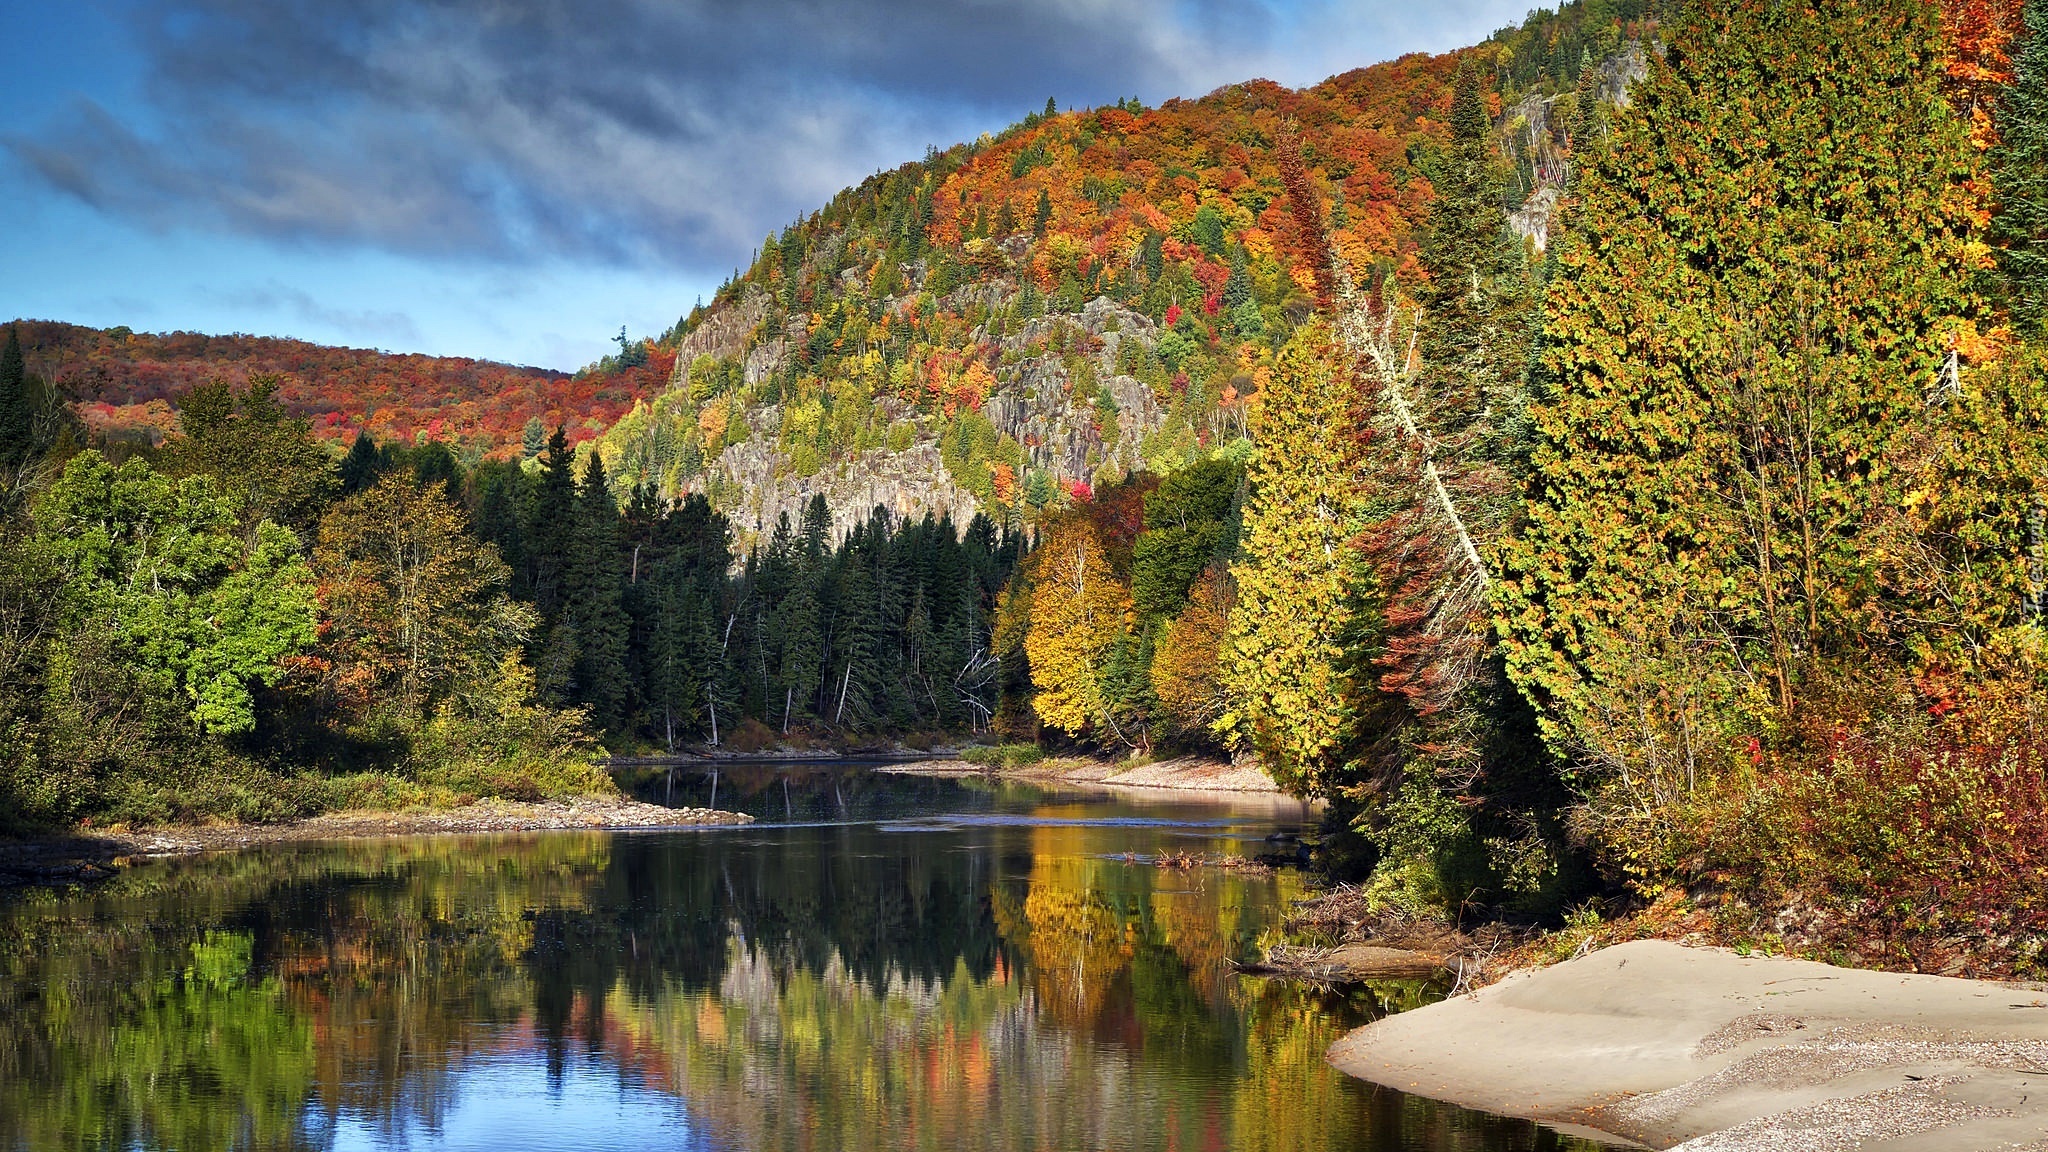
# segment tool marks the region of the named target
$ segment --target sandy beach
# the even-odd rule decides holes
[[[1804,1152],[1856,1148],[1894,1152],[1973,1152],[1994,1149],[2048,1149],[2048,986],[1866,971],[1641,940],[1599,951],[1550,968],[1512,975],[1488,988],[1361,1027],[1334,1045],[1328,1058],[1344,1072],[1409,1092],[1639,1146],[1715,1152],[1738,1149]]]
[[[1279,786],[1257,764],[1235,764],[1207,757],[1185,756],[1136,765],[1112,758],[1053,758],[1034,764],[1002,769],[997,773],[1006,778],[1046,783],[1095,784],[1124,788],[1203,792],[1231,792],[1281,794]],[[957,767],[970,771],[985,771],[965,762],[953,761],[929,765],[941,771]],[[926,770],[926,765],[906,765],[895,770],[916,772]]]

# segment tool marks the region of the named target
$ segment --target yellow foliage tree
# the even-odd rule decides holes
[[[1110,649],[1128,628],[1133,607],[1129,587],[1115,578],[1091,523],[1077,517],[1056,525],[1037,555],[1036,581],[1032,591],[1030,628],[1024,643],[1036,691],[1034,707],[1043,722],[1077,735],[1099,720],[1107,720],[1100,677]]]
[[[1181,730],[1192,733],[1206,732],[1223,712],[1227,701],[1221,675],[1221,650],[1227,633],[1230,598],[1227,579],[1213,571],[1202,578],[1192,590],[1188,604],[1168,626],[1155,652],[1151,669],[1152,688],[1165,712]]]
[[[1232,570],[1238,597],[1230,615],[1223,673],[1231,705],[1215,725],[1225,736],[1248,736],[1279,782],[1300,795],[1328,795],[1334,786],[1331,773],[1354,709],[1347,672],[1347,633],[1356,627],[1354,549],[1347,545],[1361,522],[1359,468],[1360,431],[1353,411],[1354,383],[1328,325],[1318,321],[1299,330],[1283,350],[1256,426],[1260,452],[1251,469],[1241,557]]]

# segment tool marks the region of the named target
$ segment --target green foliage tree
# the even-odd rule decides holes
[[[564,571],[561,611],[576,633],[578,650],[575,679],[577,699],[591,706],[594,718],[604,726],[616,725],[632,705],[632,687],[626,664],[628,625],[622,601],[625,574],[620,547],[620,518],[600,456],[594,451],[586,461],[584,475],[575,497],[572,545]]]
[[[321,579],[330,625],[325,640],[331,691],[360,715],[386,711],[404,725],[423,723],[461,684],[480,682],[496,674],[502,657],[517,650],[533,627],[533,612],[504,595],[509,571],[494,549],[470,536],[463,512],[437,487],[423,489],[402,473],[384,477],[368,489],[339,501],[322,520],[312,562]]]
[[[172,442],[166,454],[174,472],[210,476],[232,504],[245,530],[266,519],[308,533],[317,522],[320,509],[339,483],[332,460],[313,438],[308,420],[287,415],[275,396],[283,378],[262,374],[251,376],[247,389],[238,395],[222,380],[193,389],[180,403],[179,418],[184,437]]]
[[[383,456],[370,433],[366,429],[360,431],[338,467],[338,485],[341,496],[351,496],[366,490],[375,483],[384,468]]]
[[[1581,212],[1561,245],[1544,334],[1557,391],[1534,412],[1539,438],[1525,522],[1506,550],[1497,603],[1511,676],[1540,711],[1544,736],[1558,755],[1584,767],[1583,785],[1613,802],[1612,837],[1644,852],[1674,804],[1748,732],[1769,740],[1777,718],[1795,712],[1808,679],[1865,648],[1864,632],[1887,613],[1882,568],[1899,550],[1892,511],[1906,501],[1914,451],[1935,412],[1928,399],[1955,383],[1950,347],[1982,313],[1964,195],[1973,160],[1962,128],[1936,88],[1942,55],[1932,8],[1905,0],[1841,0],[1813,8],[1745,1],[1693,9],[1669,29],[1668,45],[1580,181]]]
[[[248,732],[256,726],[255,686],[276,684],[283,674],[282,661],[311,647],[317,619],[313,577],[290,530],[262,520],[246,542],[235,530],[233,504],[204,476],[172,481],[136,458],[117,468],[90,450],[74,458],[36,504],[35,524],[67,579],[67,613],[74,622],[92,621],[120,639],[125,657],[154,691],[184,697],[196,727],[215,735]]]
[[[549,439],[528,505],[524,536],[528,589],[545,625],[551,628],[561,615],[564,578],[572,549],[576,502],[574,460],[563,428],[558,425]],[[547,682],[546,670],[542,669],[544,686]]]
[[[1224,218],[1213,206],[1205,204],[1198,209],[1190,227],[1191,238],[1206,253],[1212,256],[1219,256],[1223,254],[1227,236]]]
[[[1174,617],[1187,604],[1189,592],[1205,569],[1234,550],[1236,541],[1230,518],[1244,470],[1229,460],[1206,460],[1171,474],[1144,498],[1145,531],[1134,542],[1131,572],[1132,595],[1137,611],[1144,616]]]
[[[1437,195],[1420,258],[1430,277],[1417,291],[1425,311],[1420,347],[1432,378],[1438,435],[1454,434],[1491,404],[1497,407],[1519,386],[1526,361],[1531,299],[1521,244],[1509,228],[1503,205],[1502,174],[1491,144],[1491,123],[1484,106],[1481,79],[1471,57],[1460,64],[1451,113],[1453,149],[1435,183]]]

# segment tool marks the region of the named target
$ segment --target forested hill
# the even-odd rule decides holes
[[[106,438],[157,442],[176,429],[175,401],[197,385],[219,379],[239,387],[258,374],[281,376],[277,399],[289,413],[310,418],[316,436],[351,440],[364,429],[380,440],[411,443],[419,432],[472,456],[506,452],[530,437],[537,451],[543,428],[565,425],[571,442],[579,442],[615,421],[639,398],[656,391],[672,366],[672,354],[652,351],[578,375],[471,359],[324,346],[286,338],[180,332],[153,334],[28,319],[17,324],[28,368],[53,383],[90,430]]]
[[[702,491],[743,530],[763,530],[823,493],[843,526],[879,503],[900,514],[949,513],[963,525],[974,511],[1023,516],[1139,470],[1170,471],[1243,439],[1273,352],[1313,309],[1312,281],[1294,241],[1273,145],[1290,124],[1330,213],[1334,243],[1358,271],[1410,287],[1424,277],[1415,257],[1449,150],[1453,76],[1465,56],[1482,71],[1516,225],[1539,247],[1568,169],[1572,137],[1642,69],[1642,39],[1653,23],[1643,0],[1581,0],[1454,55],[1409,55],[1295,91],[1261,79],[1147,110],[1132,100],[1096,110],[1034,113],[1007,130],[877,175],[765,241],[752,262],[662,343],[677,355],[670,390],[626,415],[600,443],[620,488],[653,482],[664,495]]]

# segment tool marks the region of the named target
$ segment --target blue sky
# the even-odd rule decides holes
[[[1258,75],[1297,85],[1404,53],[1469,44],[1523,15],[1527,0],[1323,3],[1318,0],[68,0],[0,0],[9,33],[0,66],[0,314],[146,329],[291,335],[315,341],[575,368],[600,356],[621,324],[636,334],[660,332],[746,260],[762,236],[866,175],[1011,122],[1053,97],[1063,107],[1193,95]]]

